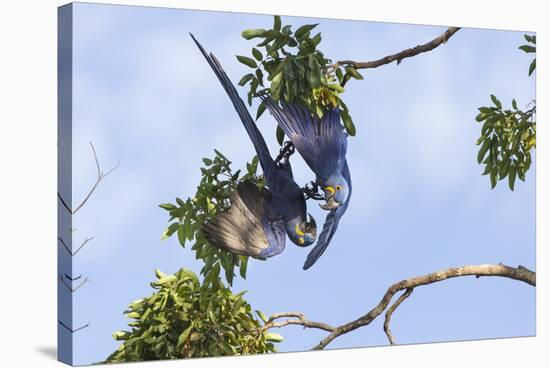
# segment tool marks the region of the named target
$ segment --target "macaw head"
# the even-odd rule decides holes
[[[292,242],[301,247],[306,247],[314,243],[317,237],[317,228],[315,220],[309,213],[308,217],[305,221],[299,218],[295,220],[289,221],[287,224],[287,233]]]
[[[337,173],[330,176],[323,184],[322,188],[325,195],[325,199],[326,203],[319,206],[326,210],[330,210],[334,209],[338,207],[345,202],[349,194],[349,185],[345,178],[339,173]]]

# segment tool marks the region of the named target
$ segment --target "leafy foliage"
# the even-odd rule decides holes
[[[150,284],[156,290],[151,296],[132,302],[124,313],[133,320],[128,325],[131,331],[116,331],[112,337],[122,342],[118,349],[106,359],[106,363],[136,362],[149,360],[263,353],[276,351],[273,342],[280,341],[279,335],[271,334],[261,329],[261,321],[255,318],[250,305],[243,297],[245,291],[235,294],[221,284],[217,289],[205,283],[201,284],[196,274],[183,268],[173,275],[166,275],[159,270],[155,270],[156,280]],[[262,312],[256,310],[257,316],[263,316]]]
[[[476,117],[476,121],[483,123],[480,136],[476,143],[480,146],[477,157],[478,163],[486,165],[482,175],[489,175],[492,189],[496,186],[498,181],[508,177],[509,189],[514,190],[516,177],[525,182],[525,175],[532,163],[531,151],[536,148],[536,102],[534,101],[526,107],[527,111],[518,108],[516,100],[512,99],[512,105],[510,109],[504,109],[500,100],[495,96],[491,94],[492,106],[485,106],[478,108],[479,113]],[[536,51],[535,46],[523,45],[518,48],[525,52],[532,53]],[[535,36],[524,35],[528,43],[536,44]],[[529,69],[530,76],[536,68],[536,59],[532,60]]]
[[[536,36],[532,36],[524,34],[524,38],[529,43],[519,46],[519,49],[527,53],[536,53]],[[531,63],[529,67],[528,75],[530,76],[534,71],[536,68],[536,58],[534,58]]]
[[[263,93],[268,93],[277,101],[281,100],[302,105],[310,110],[312,114],[321,118],[329,108],[340,107],[343,123],[349,135],[355,135],[356,129],[347,107],[340,97],[344,90],[343,86],[350,78],[363,79],[362,75],[352,66],[340,67],[333,67],[330,60],[317,48],[321,41],[321,33],[311,34],[318,24],[307,24],[299,27],[294,33],[291,29],[291,24],[282,26],[280,17],[275,15],[273,27],[269,29],[250,29],[242,32],[242,37],[248,40],[256,38],[263,40],[250,50],[252,57],[237,55],[237,60],[254,70],[250,73],[244,75],[239,82],[240,86],[249,85],[248,104],[252,105],[252,98]],[[256,119],[260,117],[267,107],[262,102],[258,107]],[[278,141],[282,143],[280,137],[281,131],[278,131]]]
[[[201,225],[229,207],[230,203],[229,199],[240,181],[249,181],[262,188],[265,184],[263,177],[256,174],[258,163],[258,156],[254,157],[246,166],[246,173],[241,176],[241,170],[233,172],[231,168],[231,162],[216,149],[214,158],[203,158],[204,167],[201,168],[202,177],[195,196],[184,201],[176,197],[176,203],[161,204],[160,207],[168,211],[170,216],[169,220],[170,224],[163,234],[161,238],[166,239],[177,233],[178,242],[184,248],[187,242],[194,242],[191,248],[196,253],[196,258],[205,262],[200,274],[205,275],[205,284],[216,287],[220,281],[218,276],[223,268],[226,281],[231,285],[237,267],[242,278],[246,278],[246,272],[249,257],[236,255],[220,249],[209,244],[200,230]]]

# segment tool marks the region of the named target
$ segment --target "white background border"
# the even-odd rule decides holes
[[[25,366],[38,367],[62,366],[52,357],[56,342],[56,207],[56,34],[57,6],[65,4],[60,0],[12,1],[2,1],[0,8],[0,55],[0,127],[0,206],[0,270],[2,277],[0,312],[2,322],[0,363],[9,367]],[[537,174],[537,337],[481,341],[338,350],[308,353],[293,353],[237,358],[217,358],[140,364],[139,367],[217,367],[222,366],[257,367],[279,367],[286,364],[305,366],[370,366],[382,364],[386,366],[459,367],[469,366],[540,367],[548,357],[542,348],[550,346],[548,322],[548,298],[545,294],[548,262],[544,247],[549,245],[548,187],[548,141],[544,121],[549,107],[548,52],[549,24],[544,1],[418,1],[380,1],[376,3],[322,0],[308,1],[284,0],[255,1],[237,0],[183,0],[131,1],[117,0],[117,4],[149,5],[193,9],[205,9],[240,12],[308,16],[501,29],[537,31],[537,76],[538,120],[544,122],[538,126]]]

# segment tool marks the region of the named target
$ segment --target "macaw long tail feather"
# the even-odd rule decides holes
[[[250,138],[259,157],[260,163],[264,172],[275,163],[274,162],[270,154],[266,143],[261,133],[257,127],[253,119],[250,115],[244,103],[237,92],[223,68],[217,59],[212,53],[208,54],[202,46],[191,33],[190,35],[215,73],[229,97],[243,124]]]

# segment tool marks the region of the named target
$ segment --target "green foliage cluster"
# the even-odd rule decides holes
[[[231,285],[237,268],[241,277],[246,278],[246,272],[249,257],[236,255],[220,249],[209,244],[200,230],[201,225],[229,207],[230,203],[230,197],[240,181],[249,181],[261,188],[265,185],[263,177],[256,174],[258,165],[258,156],[254,157],[246,166],[246,171],[243,175],[240,169],[234,173],[231,167],[231,162],[219,151],[215,150],[215,155],[212,159],[208,158],[203,158],[204,167],[201,168],[202,177],[194,197],[183,200],[176,197],[176,203],[167,203],[159,205],[169,213],[171,223],[162,235],[161,239],[166,239],[177,233],[178,242],[184,248],[187,242],[194,242],[191,248],[195,253],[196,259],[202,260],[204,264],[200,272],[205,278],[204,282],[214,288],[221,282],[219,278],[220,273],[223,268],[226,281]]]
[[[350,78],[363,79],[362,75],[352,66],[343,67],[331,65],[331,61],[317,48],[321,41],[321,33],[311,34],[317,24],[309,24],[303,25],[293,32],[290,25],[282,25],[280,16],[275,16],[273,27],[269,29],[249,29],[242,32],[242,37],[248,40],[256,38],[263,40],[251,49],[252,57],[237,55],[237,60],[254,70],[244,75],[238,83],[242,86],[249,84],[248,101],[252,105],[252,98],[263,93],[269,93],[275,101],[283,100],[287,102],[296,103],[308,108],[314,116],[321,118],[327,109],[337,107],[341,109],[342,120],[349,135],[354,136],[356,129],[348,109],[340,97],[344,90],[343,86]],[[256,119],[266,110],[265,104],[261,103],[258,108]],[[282,135],[280,130],[277,135],[280,144]]]
[[[518,108],[516,100],[512,99],[512,106],[508,109],[503,108],[501,101],[495,96],[491,95],[492,105],[479,107],[479,113],[476,117],[476,121],[482,123],[481,134],[476,143],[480,146],[477,157],[478,163],[486,165],[482,175],[489,175],[492,189],[496,186],[498,181],[507,177],[509,188],[514,191],[516,177],[525,182],[525,175],[532,163],[531,151],[536,148],[536,102],[531,103],[525,111]],[[523,45],[518,48],[528,53],[535,53],[536,36],[524,35],[525,39],[532,45]],[[532,60],[529,69],[529,77],[536,68],[536,59]]]
[[[156,269],[156,280],[150,284],[156,290],[151,296],[132,302],[124,314],[133,320],[128,324],[132,331],[118,331],[113,334],[114,338],[122,342],[118,349],[106,359],[105,363],[115,363],[145,361],[150,360],[264,353],[276,351],[274,343],[282,341],[282,337],[262,329],[262,323],[267,321],[263,313],[255,311],[259,319],[255,318],[250,305],[243,297],[244,292],[234,294],[226,287],[221,284],[216,289],[205,283],[201,284],[196,274],[183,268],[173,275],[167,275]]]

